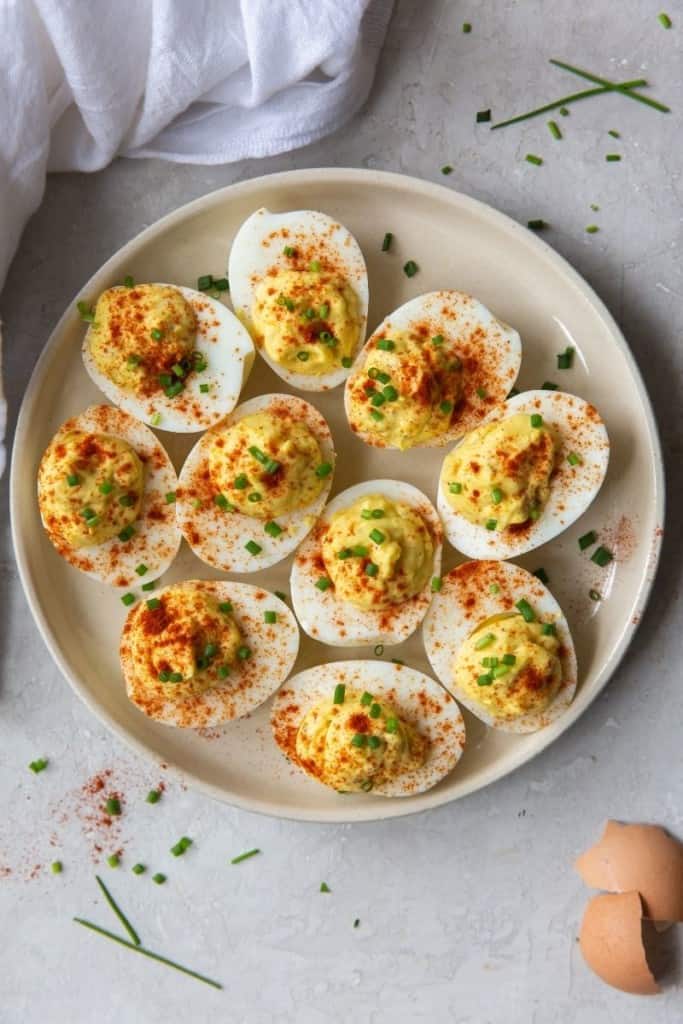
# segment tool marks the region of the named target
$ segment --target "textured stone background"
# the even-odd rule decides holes
[[[669,463],[670,535],[651,605],[629,655],[609,687],[573,729],[536,760],[492,788],[432,813],[378,825],[320,827],[272,821],[218,805],[170,780],[164,802],[151,808],[141,800],[159,771],[128,753],[80,704],[52,665],[28,613],[13,563],[7,513],[7,479],[3,480],[0,564],[0,914],[4,923],[0,1008],[2,1022],[231,1021],[245,1024],[446,1021],[456,1024],[673,1024],[682,1020],[680,988],[648,1001],[609,991],[585,969],[574,938],[587,894],[570,868],[574,855],[597,835],[605,816],[661,821],[683,834],[680,566],[680,531],[681,391],[681,143],[683,14],[671,4],[675,28],[663,31],[651,0],[596,0],[579,6],[556,0],[452,3],[445,0],[399,0],[368,106],[333,138],[288,156],[218,168],[181,167],[155,162],[119,162],[97,176],[65,175],[50,179],[44,204],[29,226],[1,299],[8,343],[5,361],[12,424],[34,361],[64,306],[100,263],[140,229],[184,202],[225,184],[274,170],[326,165],[386,168],[441,182],[484,200],[522,221],[541,216],[553,225],[545,237],[590,281],[618,319],[637,357],[653,398]],[[223,980],[227,991],[216,993],[79,930],[69,919],[76,912],[111,924],[92,878],[90,851],[103,835],[75,794],[88,777],[111,765],[130,802],[120,837],[130,852],[173,870],[166,888],[103,869],[150,945]],[[542,119],[495,134],[473,122],[476,110],[489,107],[500,117],[582,86],[545,62],[553,55],[617,78],[644,76],[675,111],[666,117],[615,95],[573,108],[562,143],[552,142]],[[171,862],[167,847],[185,832],[197,842],[185,859]],[[24,766],[43,751],[51,757],[51,770],[36,778]],[[227,858],[256,845],[264,854],[235,869]],[[542,169],[523,162],[528,151],[545,155]],[[67,867],[55,878],[46,865],[58,855]],[[621,164],[604,163],[607,151],[623,152]],[[598,235],[584,233],[591,221],[601,225]],[[439,173],[446,162],[455,166],[449,179]],[[618,143],[605,134],[610,127],[622,132]],[[460,32],[464,19],[474,24],[470,36]],[[322,879],[333,893],[319,894]]]

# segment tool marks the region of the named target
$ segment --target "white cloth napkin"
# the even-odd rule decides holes
[[[41,202],[47,171],[97,171],[118,155],[211,164],[271,155],[308,144],[338,128],[367,99],[394,0],[0,0],[0,289],[25,222]],[[3,438],[6,413],[0,377],[0,474],[4,466]]]

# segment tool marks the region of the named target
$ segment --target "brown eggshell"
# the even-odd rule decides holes
[[[624,824],[608,819],[601,839],[577,859],[575,867],[587,885],[612,892],[638,891],[642,897],[645,917],[658,921],[683,921],[683,845],[657,826],[642,824]]]
[[[606,983],[625,992],[641,995],[657,994],[660,990],[648,966],[642,939],[642,905],[640,896],[636,891],[616,894],[600,894],[591,899],[586,908],[579,937],[581,951],[588,966]]]

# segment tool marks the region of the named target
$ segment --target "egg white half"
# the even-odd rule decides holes
[[[292,603],[299,622],[306,633],[314,639],[329,645],[345,647],[363,644],[399,644],[417,629],[425,615],[432,596],[432,578],[440,575],[442,544],[442,528],[435,510],[425,495],[415,487],[403,481],[380,479],[359,483],[336,495],[325,508],[317,525],[301,546],[293,563],[290,582]],[[350,603],[337,600],[333,586],[323,592],[315,586],[321,575],[322,541],[330,520],[335,513],[348,507],[363,495],[379,494],[395,502],[403,502],[416,508],[430,527],[434,541],[434,570],[421,592],[406,602],[383,610],[361,609]]]
[[[129,611],[121,638],[120,657],[128,698],[145,714],[164,724],[181,728],[200,728],[218,725],[246,715],[267,700],[289,674],[298,655],[299,633],[295,618],[285,603],[269,591],[248,584],[226,581],[189,580],[156,592],[152,597],[159,598],[170,589],[200,588],[213,596],[218,602],[229,601],[233,606],[233,615],[252,656],[239,664],[225,681],[200,695],[179,699],[173,699],[172,684],[159,684],[162,695],[155,701],[137,679],[127,636],[146,606],[142,601]],[[275,624],[264,623],[265,610],[275,611],[278,617]]]
[[[274,538],[265,531],[265,521],[248,516],[238,511],[224,511],[214,503],[216,489],[211,483],[209,475],[209,453],[215,432],[209,431],[197,443],[188,456],[181,470],[176,508],[178,526],[195,554],[206,563],[227,572],[251,573],[267,568],[288,556],[313,527],[325,504],[332,485],[333,473],[325,478],[325,486],[316,500],[304,508],[279,516],[275,520],[284,532]],[[318,441],[324,461],[335,464],[335,453],[330,430],[324,418],[314,407],[301,398],[285,394],[261,395],[244,402],[214,430],[221,431],[248,415],[282,404],[291,409],[293,416],[306,424]],[[252,539],[263,549],[254,556],[244,547]],[[195,507],[195,501],[201,501],[201,507]]]
[[[541,414],[545,423],[552,427],[560,441],[556,470],[550,482],[550,496],[539,519],[530,523],[522,532],[490,531],[484,526],[472,523],[452,508],[447,497],[448,482],[444,463],[441,470],[437,498],[437,505],[447,538],[453,547],[468,557],[480,559],[491,558],[505,559],[518,556],[534,549],[556,537],[583,515],[599,492],[608,468],[610,444],[606,429],[595,408],[579,397],[559,391],[534,390],[521,393],[506,402],[504,407],[488,419],[499,420],[518,413]],[[573,452],[581,458],[580,465],[570,465],[567,456]]]
[[[166,502],[166,494],[174,493],[178,483],[175,470],[167,453],[152,431],[123,410],[105,405],[95,405],[64,422],[51,442],[50,448],[70,431],[109,434],[128,442],[145,464],[145,486],[139,518],[134,522],[135,532],[129,540],[124,542],[114,537],[101,544],[80,548],[70,548],[58,535],[54,535],[47,529],[44,513],[44,497],[41,491],[40,470],[38,480],[38,498],[43,524],[56,550],[73,566],[92,578],[116,587],[129,587],[154,580],[163,574],[174,560],[181,542],[181,534],[176,525],[174,504]],[[148,570],[141,576],[135,570],[142,565]]]
[[[90,351],[90,327],[84,338],[82,352],[85,368],[92,380],[111,402],[142,421],[160,430],[179,433],[199,432],[215,424],[234,408],[254,362],[254,347],[247,331],[234,314],[219,301],[193,289],[178,285],[164,285],[178,290],[193,308],[197,323],[197,333],[194,349],[204,357],[207,363],[206,370],[189,374],[185,390],[174,398],[168,398],[162,390],[152,396],[144,397],[122,389],[101,372]],[[200,385],[208,385],[208,392],[200,392]]]
[[[357,296],[361,321],[358,345],[362,344],[365,337],[369,300],[369,291],[367,271],[361,250],[355,238],[342,224],[325,214],[317,211],[302,210],[277,213],[261,208],[253,213],[241,226],[233,241],[230,253],[228,270],[231,300],[236,313],[245,324],[250,324],[255,292],[258,286],[270,269],[291,270],[290,262],[283,252],[284,246],[305,242],[307,247],[320,247],[334,252],[343,268],[347,279]],[[263,346],[259,346],[260,354],[273,371],[290,385],[300,390],[313,391],[328,390],[342,384],[351,370],[342,368],[320,376],[293,373],[272,360]]]
[[[423,636],[426,653],[436,675],[447,689],[477,717],[493,728],[513,733],[530,733],[543,728],[564,713],[573,699],[577,684],[577,665],[573,641],[564,613],[550,591],[533,575],[519,566],[503,561],[472,561],[457,567],[443,577],[441,592],[435,594],[424,622]],[[545,711],[526,714],[514,720],[496,716],[476,703],[458,687],[453,670],[454,659],[463,642],[483,621],[497,614],[514,611],[516,603],[525,598],[541,620],[555,623],[560,647],[563,681],[557,695]],[[495,594],[489,590],[492,585],[499,588]]]
[[[299,766],[295,746],[296,731],[308,711],[315,705],[331,698],[337,684],[344,684],[348,690],[369,691],[380,704],[384,701],[396,708],[402,718],[412,725],[431,742],[426,762],[419,769],[403,773],[394,780],[373,787],[372,794],[389,797],[411,796],[429,790],[454,769],[463,751],[465,743],[465,726],[457,703],[441,686],[428,676],[410,667],[384,661],[356,660],[337,662],[316,666],[291,677],[274,698],[271,713],[271,724],[276,742],[288,759]]]
[[[353,421],[350,399],[350,387],[366,365],[370,349],[377,336],[388,337],[393,333],[414,331],[417,325],[429,325],[431,337],[441,335],[445,338],[444,350],[460,357],[463,363],[463,396],[453,415],[449,430],[426,443],[425,447],[442,446],[457,439],[486,419],[494,409],[502,403],[517,379],[521,363],[522,345],[518,332],[498,319],[476,298],[456,290],[441,290],[417,296],[388,315],[371,335],[355,361],[346,384],[344,397],[346,415],[351,427],[365,443],[379,447],[388,447],[379,435],[367,431]],[[484,398],[477,395],[477,388],[485,391]]]

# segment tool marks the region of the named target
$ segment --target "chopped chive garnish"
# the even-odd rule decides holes
[[[543,163],[543,159],[537,155],[531,154],[527,154],[525,158],[527,162],[536,166],[541,166]]]
[[[352,365],[352,358],[350,357],[343,357],[341,360],[342,367],[346,368],[350,368]]]
[[[458,494],[462,493],[462,484],[459,482],[449,482],[449,490],[451,493]]]
[[[511,666],[516,663],[516,656],[512,654],[504,654],[501,660],[504,665]]]
[[[536,621],[536,616],[534,610],[526,599],[522,599],[516,603],[516,607],[526,622],[530,623]]]
[[[478,676],[477,681],[478,686],[486,686],[491,685],[493,681],[493,677],[491,673],[487,673]]]
[[[396,388],[391,385],[388,385],[383,388],[383,395],[386,400],[392,402],[396,401],[399,397],[399,393]]]
[[[496,487],[491,490],[491,497],[494,504],[498,504],[502,501],[504,496],[503,492],[500,488]]]
[[[532,505],[529,510],[529,517],[532,521],[536,521],[540,518],[541,512],[541,508],[536,505]]]
[[[170,491],[165,494],[165,503],[170,504],[175,503],[176,499],[176,492]]]
[[[325,478],[332,472],[333,468],[332,464],[328,462],[324,462],[317,466],[315,471],[317,476],[321,478]]]
[[[549,580],[548,574],[543,567],[540,567],[532,573],[537,578],[544,584],[548,584]]]
[[[560,128],[554,120],[550,120],[548,123],[548,128],[550,132],[554,139],[558,140],[562,139],[562,134]]]
[[[159,885],[164,884],[166,880],[166,876],[162,873],[158,872],[152,876],[152,880]]]
[[[360,513],[361,518],[365,520],[370,520],[372,517],[372,510],[363,508]]]
[[[591,234],[599,232],[599,226],[595,224],[591,224],[585,227],[585,232]]]
[[[332,891],[329,887],[326,882],[321,882],[320,887],[320,892],[323,893],[329,893]]]
[[[120,858],[118,854],[112,854],[107,857],[107,863],[111,868],[115,868],[119,866],[120,862]]]
[[[247,645],[243,645],[238,648],[237,653],[238,659],[243,661],[249,659],[252,655],[252,651]]]
[[[91,323],[94,321],[94,313],[92,307],[88,305],[85,301],[79,301],[77,304],[77,309],[83,321]]]
[[[135,497],[129,494],[124,494],[119,497],[118,502],[122,507],[132,507],[135,501]]]
[[[468,22],[464,22],[462,26],[462,31],[464,34],[468,34],[472,32],[472,27],[470,23]]]
[[[384,415],[376,409],[370,409],[370,415],[372,419],[378,422],[384,420]]]
[[[214,496],[214,502],[221,510],[226,511],[231,507],[230,503],[224,494],[219,493]]]
[[[537,429],[543,427],[543,417],[539,414],[532,414],[530,417],[530,423],[531,427]]]
[[[308,361],[309,357],[309,353],[305,351],[299,351],[297,354],[297,358],[298,360],[303,362]]]
[[[222,679],[226,679],[230,674],[230,670],[229,666],[225,665],[220,665],[217,670],[218,676]]]
[[[509,674],[510,670],[509,666],[505,665],[499,665],[494,667],[492,671],[492,675],[494,679],[500,678],[507,674]]]
[[[592,588],[589,592],[589,598],[593,601],[597,602],[602,600],[602,595],[596,590]]]
[[[496,583],[492,583],[489,587],[489,592],[492,594],[498,594],[500,591],[500,586]]]
[[[658,15],[658,20],[661,25],[666,29],[670,29],[672,26],[672,22],[670,17],[664,11]]]
[[[209,274],[200,276],[197,281],[197,286],[198,290],[202,291],[209,290],[214,286],[213,276]]]
[[[600,209],[599,205],[595,204],[596,203],[591,203],[590,205],[590,209],[595,212],[598,212]]]
[[[184,678],[181,672],[171,672],[169,675],[169,681],[175,683],[182,683]]]
[[[148,567],[144,563],[140,563],[135,569],[136,574],[141,577],[145,575],[148,571]]]
[[[375,577],[378,575],[379,569],[377,565],[372,562],[368,562],[365,567],[365,574],[371,577]]]
[[[322,592],[323,592],[330,588],[332,582],[326,577],[320,577],[316,582],[314,586]]]
[[[259,848],[254,848],[231,859],[230,863],[234,865],[242,862],[262,852]]]
[[[446,400],[440,402],[439,409],[445,416],[451,413],[453,409],[453,402]]]
[[[603,567],[613,560],[613,554],[606,548],[600,545],[595,551],[591,557],[591,561],[600,566]]]
[[[369,553],[369,549],[363,545],[354,545],[351,549],[353,556],[358,557],[365,557]]]
[[[283,253],[286,257],[290,258],[296,256],[296,251],[295,247],[289,246],[285,246],[283,249]]]
[[[131,869],[134,874],[139,875],[146,871],[146,866],[140,863],[136,863]]]
[[[476,118],[476,123],[487,123],[491,121],[491,110],[489,109],[477,111]]]
[[[156,426],[160,425],[162,419],[161,414],[157,412],[153,414],[150,420],[151,425]]]
[[[369,536],[375,543],[379,545],[383,543],[386,538],[384,533],[374,527],[370,532]]]
[[[118,535],[118,539],[123,542],[126,542],[132,538],[135,533],[135,528],[131,525],[127,525],[124,529],[120,531]]]
[[[578,540],[579,547],[582,551],[594,544],[597,540],[597,536],[596,532],[592,530],[581,536]]]
[[[380,406],[384,404],[386,400],[384,394],[376,392],[372,395],[371,402],[372,406]]]
[[[451,174],[454,168],[450,165],[444,165],[441,169],[441,173],[446,176]]]
[[[398,728],[398,719],[394,716],[387,718],[385,725],[385,731],[388,733],[395,733]]]
[[[130,275],[125,275],[123,283],[125,287],[130,288],[134,287],[135,281],[134,283],[134,278]]]
[[[343,560],[347,559],[352,556],[352,552],[350,548],[345,548],[338,551],[336,555],[337,558]]]
[[[569,111],[567,107],[561,106],[559,110],[560,115],[565,116],[569,116]]]
[[[163,336],[163,332],[156,328],[151,330],[151,336],[153,340],[160,341]],[[182,376],[184,372],[182,367],[180,367],[181,373]],[[175,372],[175,366],[174,369]]]
[[[243,473],[237,476],[233,481],[233,485],[235,489],[242,490],[247,488],[249,484],[249,480],[247,476]]]
[[[247,551],[254,556],[260,554],[262,550],[262,548],[258,543],[253,540],[249,540],[244,546]]]
[[[121,596],[121,601],[125,606],[129,606],[133,604],[136,600],[135,594],[129,592]]]
[[[146,800],[149,804],[154,804],[161,799],[161,790],[150,790],[147,795]]]
[[[554,382],[548,381],[544,381],[540,389],[553,391],[558,390],[558,385]]]
[[[405,263],[403,268],[404,272],[407,277],[412,278],[417,273],[419,268],[415,261],[410,260]]]
[[[189,847],[193,844],[193,840],[186,836],[184,836],[169,850],[175,858],[183,855]]]
[[[262,496],[260,492],[251,492],[248,496],[248,501],[253,503],[258,502],[262,500]]]
[[[109,494],[113,489],[113,483],[108,480],[100,484],[98,488],[99,492],[105,495]]]
[[[203,507],[201,499],[195,497],[192,501],[192,506],[193,508],[198,510],[202,508]]]
[[[487,633],[477,641],[474,646],[474,650],[481,650],[486,648],[490,646],[495,640],[495,634],[491,633]]]
[[[51,872],[54,874],[58,874],[62,872],[63,865],[61,861],[56,861],[51,863]]]
[[[355,733],[351,740],[351,744],[356,747],[361,748],[365,747],[367,744],[367,736],[362,733]]]
[[[105,810],[108,815],[113,816],[117,816],[121,815],[121,808],[120,801],[114,797],[106,799],[105,806]]]
[[[544,623],[542,627],[542,635],[556,635],[556,627],[554,623]]]
[[[378,737],[374,735],[370,735],[368,739],[368,746],[372,749],[377,749],[382,745],[382,740]]]
[[[274,538],[279,536],[283,532],[281,527],[274,521],[270,521],[265,524],[264,529],[266,533],[270,536]]]
[[[95,879],[109,906],[121,923],[132,941],[136,946],[140,946],[141,941],[136,931],[126,916],[116,902],[103,881],[97,874]]]
[[[374,654],[379,657],[383,655],[384,653],[384,645],[380,643],[381,644],[377,644],[374,648]]]
[[[485,528],[490,531],[495,531],[497,528],[497,520],[490,517],[485,524]]]
[[[582,464],[582,459],[578,454],[574,452],[570,452],[567,457],[567,462],[572,466],[574,466]]]
[[[546,222],[542,219],[532,219],[527,222],[527,226],[529,229],[538,231],[544,229],[548,226]]]
[[[205,394],[209,393],[210,387],[211,386],[207,383],[202,383],[199,388],[200,392]]]
[[[481,399],[485,399],[487,397],[487,393],[486,389],[482,387],[477,387],[476,392],[477,396]]]
[[[361,695],[360,702],[363,706],[370,706],[373,702],[373,696],[367,691],[363,691],[365,692]]]
[[[213,281],[213,288],[217,291],[229,291],[229,282],[228,278],[221,278]]]
[[[612,137],[616,139],[620,139],[620,133],[617,131],[612,129],[608,131],[608,134]]]
[[[381,251],[386,252],[390,250],[393,239],[393,234],[390,232],[385,233],[381,247]]]
[[[442,588],[442,577],[438,576],[434,576],[431,580],[431,592],[436,593],[440,592]]]
[[[319,318],[325,320],[329,315],[330,308],[329,304],[325,303],[320,306],[319,311]]]
[[[151,598],[146,601],[146,605],[148,609],[152,611],[157,609],[160,607],[161,603],[160,599],[156,598]]]
[[[383,509],[379,508],[371,509],[371,517],[374,519],[379,519],[384,517],[385,513]]]
[[[321,268],[320,261],[314,260],[309,263],[309,270],[313,272],[319,272]]]
[[[80,482],[80,476],[77,474],[68,474],[66,478],[68,486],[71,487],[77,486]]]
[[[611,154],[606,154],[605,158],[607,162],[619,162],[622,158],[620,154],[609,153]]]
[[[345,689],[346,689],[344,684],[336,684],[333,697],[333,703],[339,705],[344,703],[345,695]]]
[[[30,762],[29,766],[28,766],[33,773],[37,774],[43,771],[47,767],[48,763],[48,759],[40,758]]]

